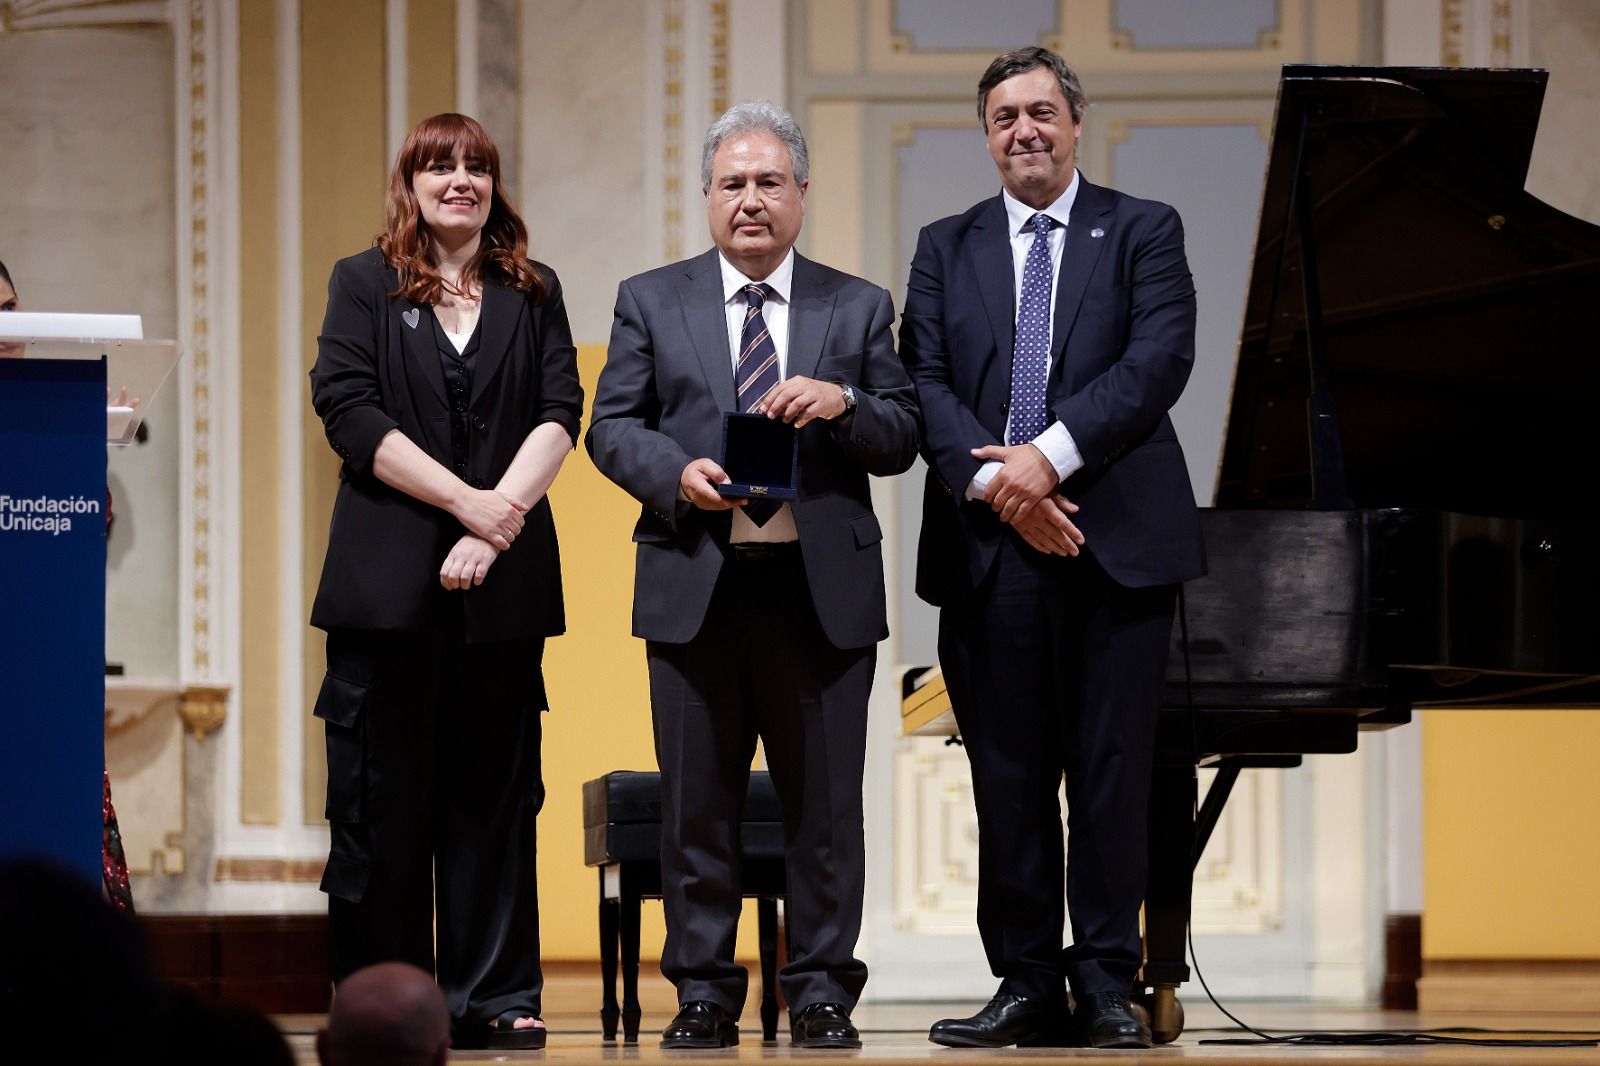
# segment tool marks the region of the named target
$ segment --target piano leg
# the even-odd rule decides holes
[[[1193,879],[1194,851],[1196,844],[1194,814],[1197,801],[1197,783],[1194,765],[1158,766],[1154,768],[1148,818],[1148,878],[1144,917],[1146,958],[1142,978],[1148,992],[1144,999],[1156,1043],[1170,1043],[1181,1034],[1183,1022],[1182,1008],[1176,997],[1176,988],[1189,978],[1185,948]]]

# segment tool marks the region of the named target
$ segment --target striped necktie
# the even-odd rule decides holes
[[[748,412],[780,379],[777,352],[763,317],[762,308],[766,298],[773,290],[764,284],[748,284],[741,289],[747,301],[747,309],[741,336],[740,354],[736,370],[736,384],[739,412]]]
[[[738,409],[741,413],[750,411],[781,379],[776,348],[762,314],[765,299],[775,291],[765,284],[748,284],[741,289],[747,301],[747,310],[741,335],[740,353],[735,375]],[[778,510],[780,505],[774,501],[752,500],[744,509],[746,516],[758,527],[763,526]]]

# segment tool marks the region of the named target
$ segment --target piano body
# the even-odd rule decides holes
[[[1172,1041],[1183,1029],[1176,988],[1190,977],[1184,949],[1195,865],[1242,768],[1298,766],[1304,754],[1354,752],[1359,731],[1403,725],[1421,707],[1600,706],[1600,475],[1600,228],[1546,206],[1523,189],[1547,76],[1546,71],[1288,66],[1283,72],[1215,503],[1202,512],[1211,569],[1184,589],[1187,645],[1175,624],[1151,802],[1144,997],[1158,1041]],[[906,683],[926,732],[939,699]],[[1205,801],[1198,802],[1196,766],[1217,768]]]

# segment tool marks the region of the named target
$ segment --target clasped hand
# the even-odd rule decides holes
[[[440,579],[442,586],[448,590],[461,590],[482,584],[489,569],[500,553],[499,549],[477,536],[467,533],[454,545],[441,566]]]
[[[452,509],[452,514],[474,535],[500,551],[506,550],[522,529],[528,505],[497,490],[465,489],[456,507]]]
[[[1077,556],[1086,538],[1068,516],[1078,511],[1079,507],[1057,491],[1058,480],[1055,468],[1040,450],[1031,444],[1009,446],[991,445],[971,450],[973,457],[985,461],[998,461],[1003,464],[985,487],[984,499],[1001,519],[1012,526],[1029,545],[1044,553]]]

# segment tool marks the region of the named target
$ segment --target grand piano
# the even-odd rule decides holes
[[[1175,625],[1152,796],[1143,998],[1159,1042],[1175,1040],[1183,1028],[1176,988],[1190,977],[1184,950],[1194,869],[1242,768],[1298,766],[1304,754],[1354,752],[1360,731],[1403,725],[1421,707],[1600,706],[1600,308],[1600,227],[1561,213],[1523,190],[1548,73],[1532,70],[1288,66],[1284,67],[1214,508],[1202,511],[1211,570],[1185,588],[1182,625]],[[927,732],[943,696],[907,677],[906,706]],[[1196,766],[1217,769],[1203,802],[1198,797]]]

